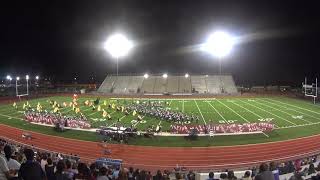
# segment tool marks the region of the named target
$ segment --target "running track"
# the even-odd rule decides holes
[[[184,148],[132,146],[130,145],[108,145],[108,149],[112,151],[111,158],[120,159],[124,160],[125,166],[131,166],[152,171],[159,169],[172,169],[178,164],[189,169],[202,170],[206,170],[210,169],[217,170],[227,168],[231,168],[248,167],[269,161],[278,161],[293,160],[297,158],[318,154],[320,151],[320,135],[309,137],[272,143],[267,143],[252,145],[226,146],[222,147],[206,147]],[[4,125],[0,125],[0,135],[25,144],[33,145],[36,147],[67,154],[76,154],[85,159],[93,160],[103,156],[103,147],[96,142],[91,142],[58,137],[31,132],[33,140],[26,140],[21,137],[23,132],[29,132],[23,130]]]

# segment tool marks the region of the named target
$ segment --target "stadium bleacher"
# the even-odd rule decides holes
[[[236,94],[238,93],[233,77],[230,75],[193,75],[188,77],[176,75],[170,75],[166,78],[163,78],[162,75],[151,75],[147,78],[138,75],[128,76],[129,75],[124,76],[120,75],[121,76],[108,75],[103,82],[99,88],[97,92],[103,93],[126,94],[188,94],[206,94],[219,95]]]

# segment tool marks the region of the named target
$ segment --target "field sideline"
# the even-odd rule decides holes
[[[187,114],[193,114],[199,116],[199,121],[191,123],[198,124],[221,124],[265,122],[270,121],[274,123],[276,128],[272,133],[254,136],[250,135],[235,137],[214,137],[214,142],[198,142],[199,146],[205,145],[221,145],[244,144],[248,143],[267,142],[277,140],[292,139],[290,138],[301,137],[319,133],[316,127],[320,126],[320,106],[312,104],[306,101],[283,97],[258,97],[254,98],[204,99],[156,99],[156,101],[168,102],[168,107],[175,111],[181,111]],[[124,126],[128,126],[132,124],[139,130],[145,130],[148,126],[155,125],[161,125],[165,131],[170,129],[170,122],[157,119],[147,116],[143,118],[143,123],[136,123],[135,118],[131,113],[126,116],[122,113],[110,108],[104,107],[103,102],[105,99],[108,103],[123,104],[127,104],[138,99],[127,99],[101,98],[100,103],[101,107],[106,109],[112,116],[112,120],[106,120],[102,117],[102,113],[89,107],[82,105],[80,107],[82,113],[91,121],[93,126],[98,127],[102,125],[107,126],[113,126],[119,120]],[[23,113],[22,104],[26,102],[17,102],[18,109],[13,108],[12,104],[4,105],[0,105],[0,123],[33,130],[39,130],[48,134],[56,134],[52,132],[47,127],[35,128],[39,126],[20,121],[23,117]],[[29,102],[34,109],[38,101],[43,107],[43,109],[52,110],[48,101],[49,99],[57,101],[59,103],[70,102],[73,98],[64,96],[55,96],[57,97],[43,98],[30,100]],[[94,134],[87,133],[87,137],[82,138],[71,135],[74,131],[70,131],[59,136],[74,137],[78,139],[93,140],[97,140],[97,138],[93,138]],[[137,144],[144,143],[147,145],[154,145],[151,140],[145,139],[132,140],[132,144]],[[172,142],[179,141],[177,137],[169,139],[164,137],[158,139],[158,143]],[[75,115],[70,106],[60,110],[62,114]],[[95,97],[81,97],[79,100],[80,104],[87,100],[95,100]],[[223,141],[226,139],[234,139],[229,142],[219,142],[219,138]],[[77,132],[77,134],[86,134],[83,132]],[[154,101],[151,98],[146,100]],[[139,99],[139,101],[144,101],[144,99]],[[237,140],[238,138],[238,142],[232,142]],[[184,145],[189,143],[186,141]],[[180,146],[178,142],[177,146]]]

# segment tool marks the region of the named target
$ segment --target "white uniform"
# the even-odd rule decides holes
[[[5,173],[6,172],[10,171],[9,170],[5,159],[1,156],[0,157],[0,179],[3,180],[7,180]]]

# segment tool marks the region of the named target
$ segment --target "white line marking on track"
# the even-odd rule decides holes
[[[205,125],[206,125],[206,122],[200,109],[195,99],[194,101],[198,109],[198,111],[199,111],[201,116],[203,120]]]

